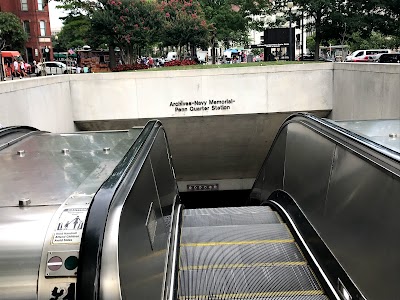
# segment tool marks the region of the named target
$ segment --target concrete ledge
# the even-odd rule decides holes
[[[331,63],[302,64],[277,66],[195,70],[134,72],[94,74],[88,74],[70,77],[71,83],[71,97],[74,109],[74,117],[76,121],[117,119],[144,118],[157,118],[226,115],[296,111],[330,110],[332,106],[333,72]],[[215,101],[228,101],[223,105],[211,105]],[[192,104],[195,100],[203,104]]]
[[[400,119],[400,64],[359,63],[338,63],[334,65],[333,102],[333,109],[331,118],[337,120],[387,119]]]

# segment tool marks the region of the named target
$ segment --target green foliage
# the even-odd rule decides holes
[[[382,34],[377,32],[373,32],[368,38],[364,39],[359,32],[357,32],[352,34],[351,38],[351,42],[349,44],[351,52],[360,49],[392,49],[396,48],[400,46],[400,38],[393,36],[386,36]]]
[[[257,21],[251,15],[258,15],[272,8],[270,1],[262,0],[257,2],[249,0],[199,0],[201,6],[204,12],[207,22],[212,25],[215,30],[214,34],[217,40],[223,42],[227,48],[233,43],[237,42],[246,44],[248,41],[248,33],[250,29],[261,30],[264,28],[263,22]]]
[[[137,50],[159,41],[159,35],[162,25],[162,13],[156,2],[150,1],[136,0],[130,1],[108,0],[102,2],[102,8],[94,11],[91,18],[92,26],[92,34],[106,38],[109,45],[119,46],[123,50],[125,61],[129,62],[133,62],[134,58],[134,54],[139,54]],[[95,42],[101,44],[100,39]]]
[[[5,12],[0,12],[0,28],[1,32],[0,37],[4,42],[0,46],[7,50],[17,50],[22,52],[24,48],[25,43],[28,38],[26,33],[25,33],[20,20],[17,16],[11,13]]]
[[[91,26],[90,18],[84,15],[81,15],[76,17],[69,17],[64,21],[64,25],[58,36],[55,47],[61,50],[67,50],[71,48],[76,48],[81,47],[87,44],[91,45],[90,37],[89,34]]]
[[[312,53],[314,53],[315,45],[315,35],[310,35],[312,36],[307,36],[306,41],[307,49]]]
[[[162,40],[165,46],[176,46],[180,47],[189,44],[201,47],[207,47],[209,39],[209,32],[211,28],[207,24],[202,9],[198,3],[191,0],[170,0],[161,2],[159,10],[160,9],[164,16],[164,21],[162,31]]]

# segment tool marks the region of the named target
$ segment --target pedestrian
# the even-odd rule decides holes
[[[24,61],[21,61],[20,64],[20,80],[22,77],[26,77],[27,75],[25,71],[25,66]]]
[[[79,74],[81,73],[81,67],[79,64],[76,68],[76,73]]]
[[[13,73],[12,71],[13,77],[17,77],[20,76],[19,69],[19,65],[16,59],[14,59],[13,66]]]

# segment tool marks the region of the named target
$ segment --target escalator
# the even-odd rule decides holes
[[[275,211],[265,205],[256,207],[219,208],[205,209],[188,209],[183,211],[183,220],[180,244],[179,283],[178,300],[202,299],[280,299],[317,300],[328,299],[287,226]]]
[[[149,121],[145,127],[118,132],[86,132],[60,135],[43,133],[31,128],[0,128],[0,178],[0,268],[0,298],[21,300],[52,299],[95,300],[133,299],[166,300],[249,300],[390,300],[399,298],[398,273],[400,245],[398,219],[400,187],[400,144],[393,134],[387,135],[388,143],[380,144],[331,122],[306,114],[296,114],[287,119],[280,129],[258,174],[246,204],[242,207],[196,208],[185,209],[180,198],[166,133],[160,121]],[[400,121],[392,131],[400,132]]]

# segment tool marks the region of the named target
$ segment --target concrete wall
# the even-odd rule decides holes
[[[73,102],[74,121],[149,118],[157,118],[225,115],[324,110],[332,110],[332,99],[333,77],[332,64],[308,64],[265,67],[231,68],[200,70],[149,72],[136,72],[93,74],[78,76],[71,76],[71,98]],[[210,101],[223,101],[214,106]]]
[[[335,63],[334,68],[333,99],[333,108],[331,118],[335,120],[388,119],[400,119],[400,64],[379,64],[357,63]]]
[[[69,80],[67,74],[62,76],[50,76],[43,78],[17,79],[10,81],[0,83],[0,122],[3,126],[22,125],[27,125],[35,127],[41,130],[53,132],[71,132],[75,131],[75,126],[73,120]]]

